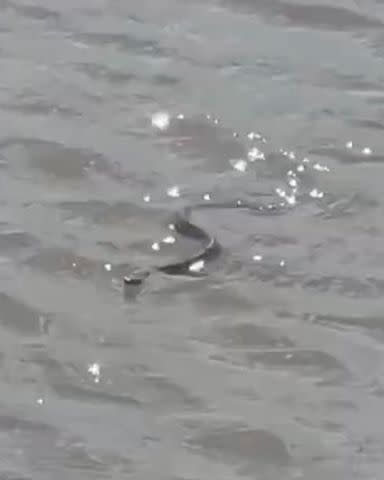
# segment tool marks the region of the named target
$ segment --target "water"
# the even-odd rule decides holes
[[[383,478],[384,434],[381,422],[384,400],[384,307],[383,192],[384,67],[383,4],[380,0],[342,0],[334,2],[259,0],[162,1],[84,0],[2,0],[0,7],[0,286],[0,479],[161,479],[174,480],[251,479],[370,480]],[[184,239],[167,240],[171,213],[193,202],[260,200],[255,194],[265,192],[282,208],[281,214],[209,209],[195,213],[195,220],[219,239],[225,250],[218,261],[207,264],[208,276],[198,279],[151,276],[136,300],[123,299],[120,279],[131,270],[192,254],[198,246]]]

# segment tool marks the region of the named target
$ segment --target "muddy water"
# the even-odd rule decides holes
[[[381,421],[384,403],[384,261],[383,238],[384,10],[381,0],[327,2],[270,0],[151,1],[95,0],[1,0],[0,7],[0,473],[1,479],[163,479],[172,480],[253,479],[370,480],[383,478],[384,432]],[[173,212],[188,204],[241,200],[264,203],[264,212],[207,209],[193,213],[195,221],[214,235],[224,247],[221,257],[206,264],[203,278],[151,276],[136,299],[124,299],[121,278],[133,270],[193,254],[200,245],[176,235],[173,242],[168,225]]]

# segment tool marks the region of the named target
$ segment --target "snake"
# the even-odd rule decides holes
[[[212,202],[198,203],[184,207],[174,213],[171,219],[171,226],[173,231],[183,237],[195,240],[200,243],[200,247],[196,253],[187,258],[161,265],[154,265],[146,269],[136,270],[131,274],[123,278],[124,292],[128,297],[131,289],[141,288],[149,276],[154,272],[159,272],[166,275],[195,277],[204,275],[199,268],[195,269],[192,267],[200,262],[202,266],[207,262],[216,259],[221,255],[223,248],[221,244],[215,236],[191,221],[191,214],[196,210],[209,208],[214,209],[246,209],[257,215],[269,215],[281,213],[283,208],[281,204],[275,204],[271,203],[267,204],[237,200],[235,201],[216,203]],[[253,196],[273,196],[269,193],[257,193]]]

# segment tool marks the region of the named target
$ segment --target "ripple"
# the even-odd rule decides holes
[[[27,4],[23,4],[19,2],[14,2],[10,0],[5,0],[3,3],[4,6],[15,11],[19,15],[28,19],[39,20],[48,20],[52,21],[53,20],[57,22],[62,18],[59,12],[50,8],[43,6],[39,5]]]
[[[336,158],[341,164],[359,164],[380,163],[384,162],[384,154],[377,153],[373,153],[369,147],[364,147],[360,150],[353,150],[352,145],[345,150],[340,148],[327,147],[312,149],[311,154],[320,156],[321,157]]]
[[[337,197],[328,195],[328,201],[322,203],[320,211],[316,215],[328,220],[337,219],[345,217],[357,216],[357,215],[368,211],[379,206],[376,200],[370,198],[365,195],[358,194],[355,194],[344,197]]]
[[[133,466],[130,460],[115,454],[102,451],[96,451],[78,439],[67,440],[64,445],[60,445],[60,449],[64,452],[65,457],[62,462],[63,466],[66,470],[78,472],[79,475],[90,475],[97,478],[99,475],[108,476],[117,471],[122,475],[129,475],[133,473]]]
[[[90,79],[95,80],[105,80],[110,83],[114,85],[122,85],[127,86],[129,83],[138,81],[139,79],[137,75],[131,72],[127,72],[121,69],[113,68],[112,67],[97,63],[85,62],[87,63],[81,63],[77,65],[77,69],[82,72],[86,74]]]
[[[0,150],[6,157],[12,155],[19,162],[24,160],[30,168],[39,170],[48,176],[52,176],[57,179],[62,180],[70,180],[83,178],[87,176],[89,169],[93,169],[95,172],[112,175],[112,169],[105,157],[100,154],[82,149],[73,148],[54,142],[23,137],[11,137],[2,141],[0,145]]]
[[[53,428],[43,422],[39,422],[26,419],[9,415],[2,414],[0,417],[0,430],[4,432],[10,432],[14,431],[19,430],[26,432],[35,433],[49,432],[54,430]]]
[[[257,472],[261,466],[269,465],[280,466],[285,466],[291,463],[291,456],[286,446],[281,438],[275,434],[267,430],[259,429],[239,428],[235,426],[226,426],[219,428],[209,427],[209,424],[201,427],[202,432],[189,439],[187,444],[200,454],[207,456],[218,461],[242,467],[247,469],[252,468]]]
[[[180,79],[178,77],[168,74],[156,74],[151,77],[152,82],[156,85],[168,86],[172,87],[176,86],[176,84],[180,83]]]
[[[42,249],[27,259],[24,263],[32,267],[43,271],[47,273],[71,273],[83,277],[89,277],[99,271],[103,271],[104,262],[93,260],[89,258],[78,256],[69,249],[57,247],[47,247]]]
[[[366,30],[372,28],[382,28],[383,24],[377,17],[370,16],[358,13],[346,7],[316,4],[310,5],[279,2],[280,3],[277,9],[277,14],[283,16],[290,24],[314,28],[325,29],[336,31],[355,31],[358,29]]]
[[[52,319],[54,317],[49,313],[36,309],[17,298],[4,292],[0,292],[0,305],[1,309],[0,314],[0,325],[10,331],[25,336],[40,336],[44,333],[45,327]]]
[[[93,403],[103,403],[127,406],[138,408],[142,403],[134,396],[129,394],[124,390],[124,386],[114,384],[113,388],[106,380],[96,383],[90,378],[85,368],[83,373],[80,368],[71,362],[59,361],[53,357],[44,352],[36,352],[29,355],[29,360],[42,368],[48,384],[51,389],[61,398],[69,398],[84,402]]]
[[[121,473],[131,473],[132,467],[130,462],[125,458],[115,454],[111,454],[105,450],[92,448],[85,439],[72,435],[65,436],[56,428],[39,421],[35,421],[9,414],[3,414],[0,419],[0,430],[7,441],[2,441],[2,450],[7,457],[7,461],[1,470],[1,478],[5,480],[29,480],[33,478],[27,472],[31,472],[31,465],[37,465],[45,471],[56,472],[65,471],[66,475],[73,473],[82,477],[90,475],[94,478],[107,475],[118,468]],[[11,465],[17,465],[18,468],[10,468]]]
[[[81,112],[72,107],[63,105],[59,105],[44,98],[34,98],[36,95],[25,94],[18,96],[12,101],[0,103],[2,109],[20,113],[24,115],[32,115],[30,116],[39,115],[43,116],[55,114],[64,117],[68,117],[72,118],[81,116]]]
[[[362,278],[350,277],[339,275],[320,275],[316,277],[315,276],[303,279],[302,287],[313,290],[319,293],[322,292],[334,292],[340,295],[352,298],[381,298],[384,293],[384,279],[368,277]]]
[[[225,162],[229,162],[234,159],[241,159],[247,158],[247,151],[246,147],[239,139],[234,137],[232,131],[215,122],[203,116],[197,116],[188,118],[184,117],[180,118],[170,117],[167,128],[158,132],[159,136],[168,140],[166,144],[171,151],[189,158],[204,160],[208,160],[214,164],[218,163],[222,168],[226,168]]]
[[[332,88],[337,91],[345,93],[345,92],[358,94],[369,99],[375,96],[383,96],[384,90],[381,83],[370,80],[365,73],[353,74],[348,74],[332,69],[323,69],[316,77],[310,80],[315,84],[321,87]]]
[[[173,414],[177,411],[183,412],[188,410],[193,412],[205,410],[206,406],[204,401],[180,385],[174,382],[170,379],[162,375],[146,374],[148,375],[137,377],[132,377],[128,383],[135,385],[135,391],[139,392],[139,396],[142,402],[148,407],[155,408],[157,412],[161,411],[165,413],[168,412]]]
[[[87,279],[99,280],[107,284],[118,282],[135,266],[129,263],[123,262],[112,263],[108,260],[78,255],[70,249],[58,247],[45,247],[23,260],[23,264],[47,274],[62,275],[84,280]]]
[[[131,53],[134,52],[138,54],[159,58],[167,58],[171,57],[175,50],[168,48],[162,47],[157,41],[149,39],[143,39],[126,32],[122,33],[102,32],[81,32],[76,35],[76,39],[89,45],[103,47],[108,46],[112,46],[122,51]]]
[[[240,349],[248,348],[273,347],[293,347],[294,345],[291,340],[265,326],[252,324],[253,323],[238,323],[240,324],[219,327],[215,328],[213,335],[222,346]]]
[[[88,222],[99,225],[124,225],[128,222],[136,217],[142,218],[151,214],[146,209],[127,201],[108,202],[103,200],[93,200],[64,200],[51,205],[64,211],[65,220],[72,220],[77,218],[81,218]]]
[[[249,0],[240,0],[236,2],[232,0],[221,0],[221,3],[236,11],[247,12],[261,15],[269,20],[273,19],[276,21],[283,22],[289,25],[315,29],[335,31],[337,32],[376,29],[380,29],[383,24],[377,17],[366,15],[343,6],[339,6],[316,4],[290,3],[282,1],[274,1],[274,2],[263,0],[256,2]]]
[[[0,232],[0,254],[13,252],[17,252],[37,248],[40,242],[32,235],[24,231],[12,230]]]
[[[322,383],[339,385],[350,378],[350,374],[346,367],[335,357],[323,351],[317,350],[295,349],[281,349],[277,350],[267,350],[250,352],[244,355],[248,366],[253,368],[262,367],[277,369],[281,369],[284,371],[294,371],[301,376],[317,377]]]
[[[308,313],[303,315],[304,320],[319,324],[333,327],[337,329],[353,328],[361,331],[365,331],[374,338],[377,339],[377,335],[384,336],[384,327],[383,318],[380,314],[375,316],[369,315],[348,315],[326,314],[312,314]]]

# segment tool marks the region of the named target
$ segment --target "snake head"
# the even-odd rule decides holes
[[[146,278],[149,276],[150,272],[148,271],[134,271],[131,275],[123,277],[123,281],[124,299],[131,299],[135,298],[143,286]]]

